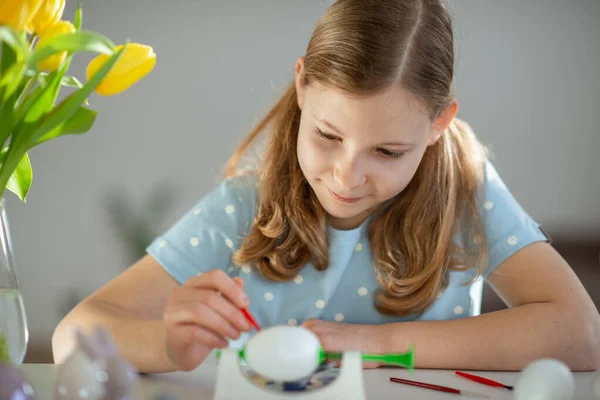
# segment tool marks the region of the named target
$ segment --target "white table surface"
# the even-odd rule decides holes
[[[364,380],[367,399],[397,399],[456,400],[465,398],[456,395],[390,382],[388,378],[392,376],[442,385],[464,390],[472,391],[488,396],[492,400],[513,399],[513,392],[479,384],[454,375],[454,371],[446,370],[417,370],[410,372],[404,369],[390,368],[364,370]],[[161,393],[173,395],[180,400],[212,400],[216,378],[216,360],[207,359],[201,366],[194,371],[147,375],[140,376],[135,393],[135,400],[153,400]],[[54,380],[57,365],[47,364],[24,364],[19,367],[29,379],[37,393],[39,400],[53,400]],[[575,372],[576,392],[574,400],[594,400],[591,390],[595,372]],[[509,372],[489,372],[474,372],[475,374],[497,380],[508,385],[514,385],[519,373]]]

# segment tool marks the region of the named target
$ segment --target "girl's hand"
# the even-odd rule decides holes
[[[241,332],[249,331],[251,327],[240,309],[249,306],[249,300],[243,290],[243,281],[239,278],[231,278],[221,270],[212,270],[197,276],[193,277],[172,292],[164,311],[163,318],[165,326],[165,340],[167,354],[169,358],[179,369],[188,371],[196,368],[213,348],[224,348],[228,346],[227,338],[236,339],[240,337]]]
[[[366,353],[380,354],[384,352],[380,347],[376,331],[376,326],[352,324],[347,324],[316,319],[309,319],[302,324],[302,326],[312,331],[318,337],[323,348],[327,352],[360,351]],[[378,368],[381,364],[377,363],[363,363],[364,369]]]

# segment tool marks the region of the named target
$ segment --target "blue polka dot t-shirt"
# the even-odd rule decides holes
[[[483,282],[496,267],[518,250],[534,242],[547,240],[537,223],[525,212],[503,183],[489,160],[486,165],[484,186],[480,192],[480,204],[488,247],[489,259],[482,277],[469,285],[465,285],[473,275],[473,271],[450,271],[447,287],[430,307],[420,314],[402,317],[381,315],[374,307],[373,296],[378,284],[373,265],[367,233],[368,220],[356,229],[343,231],[328,227],[329,243],[329,267],[324,271],[317,271],[309,262],[291,282],[277,283],[266,280],[249,266],[238,267],[232,264],[232,256],[250,230],[257,206],[258,194],[255,178],[248,175],[225,180],[203,198],[163,235],[152,242],[146,250],[181,284],[191,277],[213,269],[220,269],[232,276],[240,276],[245,282],[244,288],[251,300],[250,310],[263,327],[278,324],[302,324],[306,319],[314,318],[358,324],[375,324],[411,320],[445,320],[478,315],[480,310]]]

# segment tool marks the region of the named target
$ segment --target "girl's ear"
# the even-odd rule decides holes
[[[301,109],[303,108],[304,98],[305,85],[304,78],[304,58],[300,57],[297,61],[295,67],[295,83],[297,96],[297,100],[299,108]]]
[[[454,118],[458,110],[458,100],[453,100],[451,104],[448,106],[434,122],[432,125],[428,146],[435,144],[439,139],[444,131],[446,131]]]

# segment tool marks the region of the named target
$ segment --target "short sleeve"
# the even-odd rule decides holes
[[[232,256],[234,251],[238,250],[243,239],[249,232],[254,219],[257,195],[256,176],[246,175],[232,178],[223,181],[205,196],[170,228],[162,235],[156,238],[147,248],[147,253],[157,260],[162,267],[181,284],[194,275],[214,269],[221,269],[231,274]]]
[[[487,279],[494,269],[510,256],[529,244],[540,241],[549,241],[537,222],[533,220],[521,206],[511,193],[500,177],[490,161],[486,159],[485,172],[485,178],[483,188],[479,195],[479,203],[487,242],[488,256],[488,264],[483,273],[483,278]]]

